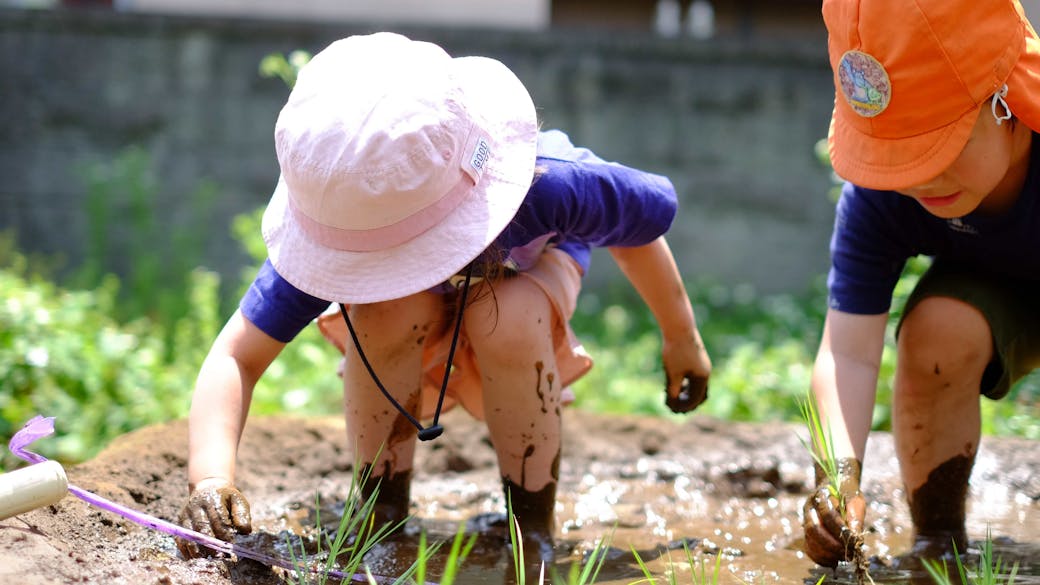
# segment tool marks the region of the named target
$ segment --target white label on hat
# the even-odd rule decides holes
[[[491,152],[489,144],[482,138],[478,138],[474,147],[473,153],[470,158],[470,166],[475,171],[475,175],[474,179],[478,182],[490,157]]]

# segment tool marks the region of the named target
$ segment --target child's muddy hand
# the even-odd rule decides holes
[[[708,378],[704,376],[699,376],[691,372],[686,372],[678,384],[674,384],[670,373],[666,390],[666,405],[673,413],[684,413],[694,410],[707,399],[708,391]]]
[[[224,479],[207,479],[198,483],[191,492],[188,502],[182,510],[179,517],[179,523],[183,526],[204,534],[210,535],[230,543],[236,534],[247,534],[251,532],[251,520],[249,503],[240,491]],[[177,545],[182,555],[187,558],[212,555],[212,551],[193,542],[178,538]]]
[[[662,364],[666,374],[666,389],[665,404],[673,413],[684,413],[692,411],[704,402],[708,395],[708,383],[712,367],[711,361],[696,331],[691,335],[666,335],[662,341]]]
[[[819,482],[817,487],[807,499],[803,507],[803,526],[805,537],[805,552],[814,561],[822,566],[835,567],[839,562],[853,560],[857,550],[861,547],[866,503],[859,489],[858,478],[844,476],[841,482],[840,499],[832,492],[829,482]]]

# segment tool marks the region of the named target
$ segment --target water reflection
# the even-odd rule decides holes
[[[858,583],[852,568],[843,566],[833,570],[818,568],[800,552],[799,534],[792,520],[801,499],[793,495],[762,499],[728,498],[714,501],[713,516],[692,515],[681,506],[659,507],[640,525],[618,525],[618,515],[605,514],[603,509],[575,497],[566,510],[578,516],[568,519],[568,532],[557,541],[557,563],[546,572],[565,576],[574,565],[582,566],[601,538],[614,534],[596,583],[607,585],[630,584],[645,578],[633,550],[661,583],[670,583],[673,573],[678,583],[697,583],[689,562],[706,563],[710,573],[716,555],[722,555],[721,583],[748,584],[803,584],[850,585]],[[504,514],[480,513],[464,522],[465,532],[479,535],[455,582],[461,585],[488,584],[517,585]],[[402,574],[417,556],[420,531],[425,531],[432,542],[443,541],[447,547],[459,526],[456,521],[420,517],[409,524],[406,530],[377,546],[366,559],[373,574],[390,576]],[[868,545],[873,555],[869,573],[876,584],[932,585],[934,581],[923,568],[887,552],[907,549],[903,531],[884,532],[875,530],[868,535]],[[251,538],[251,545],[287,557],[286,543],[315,555],[314,510],[301,506],[285,511],[280,532],[262,531]],[[1015,584],[1040,585],[1040,545],[999,535],[1001,529],[992,526],[994,558],[1000,558],[1006,570],[1018,563]],[[444,570],[445,547],[427,566],[427,581],[436,582]],[[321,511],[327,533],[335,532],[334,520],[341,511],[333,507]],[[1037,526],[1022,526],[1020,510],[1014,508],[1006,519],[1015,521],[1010,531],[1018,534]],[[974,538],[965,557],[967,566],[975,567],[982,542]],[[658,539],[646,529],[657,521],[651,518],[662,518],[669,540]],[[528,583],[538,583],[538,566],[527,566]],[[652,490],[642,492],[641,497],[654,501]]]
[[[713,568],[715,559],[721,556],[721,583],[815,585],[822,578],[825,585],[857,583],[850,566],[825,571],[802,554],[800,511],[808,486],[808,464],[789,461],[799,448],[797,440],[782,428],[772,439],[758,426],[754,434],[726,444],[721,430],[713,431],[717,449],[685,450],[645,457],[611,459],[595,451],[570,464],[565,457],[557,506],[556,572],[566,574],[574,564],[581,564],[602,538],[612,535],[604,566],[596,582],[605,585],[628,585],[645,577],[632,551],[636,552],[659,583],[669,583],[673,571],[678,583],[696,583],[683,547],[684,542],[695,562],[705,561]],[[413,517],[404,533],[378,547],[367,559],[375,574],[398,575],[415,559],[420,531],[434,540],[450,541],[461,523],[467,532],[480,535],[456,582],[462,585],[497,583],[516,585],[499,479],[493,466],[458,473],[436,473],[421,478],[412,485]],[[978,548],[988,530],[994,537],[994,553],[1008,568],[1019,563],[1015,584],[1040,585],[1040,483],[1029,462],[1018,461],[1013,453],[982,450],[973,476],[968,510],[969,564],[977,562]],[[911,548],[910,521],[896,466],[881,463],[892,459],[891,442],[873,439],[868,449],[869,460],[877,462],[863,486],[868,499],[866,546],[871,559],[870,574],[876,584],[932,584],[932,580],[921,567],[911,567],[897,556]],[[313,538],[313,502],[293,505],[266,515],[273,519],[260,530],[272,536],[262,545],[284,554],[285,534]],[[429,565],[427,580],[436,582],[443,570],[444,548]],[[331,522],[341,511],[331,507],[320,515]],[[528,567],[528,582],[536,582],[537,566]],[[746,446],[761,443],[752,454]]]

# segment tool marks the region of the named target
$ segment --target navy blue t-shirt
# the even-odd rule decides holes
[[[508,260],[511,266],[522,271],[532,267],[546,247],[553,246],[573,257],[585,274],[588,270],[592,248],[612,246],[637,246],[650,243],[669,229],[677,210],[677,197],[671,182],[665,177],[602,160],[587,149],[575,147],[563,132],[553,130],[539,133],[536,165],[538,173],[525,199],[513,220],[495,241],[496,248],[509,251]],[[282,278],[268,259],[239,304],[244,316],[266,333],[279,341],[288,342],[330,305],[329,301],[314,297],[297,289]]]
[[[907,260],[915,255],[924,255],[1026,279],[1040,279],[1040,213],[1040,141],[1034,132],[1028,173],[1022,192],[1013,207],[1001,215],[987,215],[976,211],[956,220],[939,218],[926,211],[916,200],[892,191],[876,191],[845,183],[838,205],[830,247],[832,263],[828,278],[830,308],[853,314],[881,314],[889,310],[895,285]]]

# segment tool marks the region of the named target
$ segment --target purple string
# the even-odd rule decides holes
[[[69,492],[87,503],[117,514],[139,525],[159,531],[175,537],[191,541],[217,551],[251,559],[270,566],[275,566],[296,572],[300,568],[287,560],[248,549],[132,509],[73,485],[69,483],[68,488]],[[46,461],[48,459],[25,448],[38,439],[54,433],[54,417],[45,417],[38,415],[29,421],[10,440],[9,449],[14,455],[33,464]],[[343,580],[348,578],[352,580],[366,582],[368,576],[360,574],[347,575],[341,571],[310,567],[310,571]],[[377,582],[392,582],[391,578],[375,576]]]

